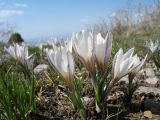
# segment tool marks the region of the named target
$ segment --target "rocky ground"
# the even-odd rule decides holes
[[[127,104],[128,103],[123,103],[124,99],[128,99],[121,87],[128,84],[128,80],[127,76],[121,79],[116,85],[113,89],[112,92],[108,98],[107,103],[108,101],[106,108],[108,108],[108,118],[110,117],[109,115],[112,115],[116,117],[109,118],[115,120],[116,118],[120,120],[160,120],[160,71],[158,71],[156,67],[148,63],[137,75],[133,83],[136,89],[135,90],[133,94],[131,99],[131,103]],[[37,117],[36,119],[57,120],[79,120],[80,118],[79,114],[76,111],[68,99],[63,93],[63,86],[59,86],[55,84],[56,83],[50,80],[44,82],[42,77],[40,77],[39,83],[37,87],[37,89],[38,111],[36,115],[35,114],[32,116]],[[85,80],[85,82],[89,82],[84,84],[82,95],[87,107],[87,115],[89,120],[95,120],[99,119],[99,118],[95,110],[95,106],[94,99],[93,90],[91,86],[89,81]],[[38,68],[42,70],[37,72],[37,74],[42,74],[44,73],[42,69],[46,70],[47,66],[45,64]],[[115,114],[120,113],[117,115]]]

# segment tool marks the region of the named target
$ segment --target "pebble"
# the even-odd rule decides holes
[[[152,112],[150,111],[144,111],[143,116],[144,114],[144,117],[151,119],[152,117]]]
[[[145,71],[146,75],[146,77],[154,77],[155,76],[155,72],[154,72],[153,68],[144,68],[146,69],[142,69]]]
[[[156,85],[159,80],[159,78],[155,76],[156,77],[150,77],[145,80],[145,82],[152,85]]]
[[[49,65],[44,64],[41,64],[37,65],[34,69],[34,73],[38,74],[39,73],[43,71],[44,71],[48,70],[49,66]]]
[[[160,89],[153,87],[147,87],[141,86],[134,92],[138,94],[143,94],[154,93],[155,95],[159,94],[160,96]]]

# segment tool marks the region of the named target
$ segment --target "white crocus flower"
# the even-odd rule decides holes
[[[75,51],[78,55],[82,61],[85,65],[91,76],[92,74],[93,76],[94,68],[94,60],[93,58],[94,54],[93,49],[94,51],[94,45],[93,40],[94,42],[93,34],[90,32],[89,32],[82,30],[82,31],[76,34],[74,32],[72,38],[74,46]]]
[[[33,59],[31,59],[32,55],[29,56],[28,53],[28,46],[24,43],[21,44],[23,45],[15,44],[14,45],[9,47],[10,48],[5,48],[6,51],[16,60],[24,66],[30,68],[31,67],[33,63]]]
[[[48,50],[50,49],[46,49],[46,52],[49,63],[51,64],[54,69],[55,67],[55,69],[64,79],[69,88],[72,88],[73,86],[73,82],[74,66],[74,62],[73,57],[71,53],[67,48],[63,47],[60,46],[60,47],[55,48],[54,50],[52,49]]]
[[[113,71],[113,82],[115,82],[119,80],[126,75],[132,70],[132,66],[133,66],[135,59],[136,61],[136,56],[137,55],[133,56],[134,48],[132,48],[129,50],[124,54],[123,55],[123,50],[121,49],[118,51],[114,58],[113,63],[113,69],[112,67]]]
[[[146,45],[151,51],[153,53],[158,50],[159,46],[159,44],[157,40],[154,44],[152,40],[149,41],[151,42],[146,43]]]
[[[104,71],[105,67],[105,62],[107,62],[109,58],[111,53],[112,43],[112,34],[110,33],[107,34],[105,38],[105,40],[101,35],[101,33],[100,33],[96,36],[95,49],[95,55],[97,64],[101,71]]]

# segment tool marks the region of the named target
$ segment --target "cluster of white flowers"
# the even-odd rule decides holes
[[[53,49],[46,49],[46,51],[47,57],[50,63],[60,74],[66,81],[69,86],[73,85],[72,84],[74,72],[74,60],[72,54],[72,48],[74,48],[74,50],[86,67],[90,74],[88,75],[92,76],[94,74],[95,68],[95,64],[96,64],[101,72],[105,72],[105,66],[109,59],[111,54],[112,44],[112,35],[109,31],[105,38],[103,38],[99,32],[96,36],[94,33],[83,30],[81,32],[77,33],[73,33],[71,39],[67,41],[64,45],[57,46],[53,43],[52,42]],[[129,73],[136,74],[140,69],[144,63],[147,57],[147,55],[144,60],[140,61],[139,56],[138,58],[137,54],[133,55],[134,51],[134,48],[129,49],[124,55],[122,50],[121,47],[115,56],[113,61],[112,74],[113,78],[112,79],[116,81],[120,79]],[[21,64],[30,68],[33,62],[33,59],[31,59],[32,55],[28,56],[28,47],[26,44],[22,43],[22,45],[16,44],[5,49],[12,57],[21,63]],[[147,45],[150,49],[153,52],[157,50],[158,48],[158,41],[154,44],[151,40]]]
[[[63,44],[64,45],[57,46],[53,43],[51,44],[53,48],[54,49],[47,49],[45,50],[47,55],[47,57],[50,63],[65,80],[67,84],[71,87],[73,85],[74,65],[74,60],[72,54],[72,48],[74,48],[74,50],[86,67],[89,73],[89,76],[92,77],[95,71],[95,66],[96,64],[98,68],[103,74],[105,70],[105,66],[109,59],[111,55],[112,43],[112,35],[109,31],[105,38],[102,37],[100,33],[96,34],[83,30],[78,33],[73,33],[72,38]],[[114,57],[113,61],[112,74],[112,81],[116,82],[124,76],[128,74],[132,74],[132,76],[136,76],[135,75],[140,69],[144,63],[147,57],[147,55],[141,62],[137,54],[133,55],[134,51],[134,48],[129,49],[124,55],[122,50],[121,47]],[[32,55],[28,56],[28,47],[26,44],[22,43],[22,45],[16,44],[5,49],[12,57],[18,61],[23,65],[28,67],[29,69],[32,65],[33,61],[33,59],[31,59]],[[147,47],[153,52],[155,52],[158,48],[158,41],[154,44],[151,40],[148,44],[147,42]],[[96,86],[93,80],[92,82],[94,87]]]
[[[20,45],[16,43],[15,45],[14,43],[14,45],[4,49],[16,60],[22,65],[26,67],[31,68],[33,64],[33,62],[32,55],[29,55],[28,52],[28,46],[24,43],[23,43]]]
[[[94,70],[94,65],[96,61],[97,65],[101,71],[104,71],[105,67],[105,63],[107,62],[109,58],[111,53],[112,43],[112,34],[110,33],[107,34],[104,40],[100,33],[96,35],[93,34],[93,33],[82,30],[82,31],[76,34],[74,32],[72,38],[74,46],[76,52],[84,63],[88,71],[92,74]]]
[[[56,45],[52,44],[53,48],[53,49],[48,50],[47,48],[46,50],[47,56],[49,61],[54,68],[62,75],[67,82],[71,85],[71,81],[73,81],[74,67],[74,62],[72,54],[72,48],[73,46],[74,50],[86,67],[90,74],[88,74],[92,76],[95,70],[95,64],[97,65],[100,71],[104,72],[105,70],[105,65],[109,59],[111,54],[112,42],[112,35],[109,31],[105,38],[102,37],[100,33],[96,35],[91,32],[90,32],[83,30],[78,33],[74,33],[69,41],[64,44],[66,45],[57,47]],[[115,56],[113,62],[113,71],[112,75],[113,77],[113,81],[116,81],[120,79],[124,76],[130,73],[134,74],[135,75],[140,69],[144,63],[147,57],[147,55],[141,62],[137,54],[133,55],[134,49],[133,47],[132,49],[128,50],[124,55],[122,49],[119,50]],[[94,82],[93,85],[95,84]]]

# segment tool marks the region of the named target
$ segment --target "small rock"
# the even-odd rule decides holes
[[[82,98],[83,99],[81,100],[87,104],[94,99],[86,96]]]
[[[160,96],[160,89],[153,87],[148,87],[140,86],[135,92],[135,93],[142,94],[154,93],[155,95],[159,94]]]
[[[146,69],[142,69],[145,71],[146,75],[146,77],[154,77],[155,75],[153,68],[144,68]]]
[[[150,77],[146,79],[145,82],[152,85],[156,85],[159,79],[158,77]]]
[[[44,71],[48,70],[49,66],[45,64],[41,64],[37,65],[34,69],[34,73],[38,74],[39,73],[43,71]]]
[[[144,114],[144,117],[148,118],[152,118],[152,112],[150,111],[144,111],[143,116]]]

